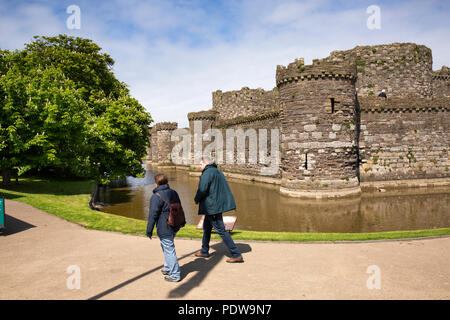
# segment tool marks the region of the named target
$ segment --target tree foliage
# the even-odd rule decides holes
[[[127,86],[116,78],[112,70],[114,62],[108,54],[101,52],[101,48],[90,40],[60,35],[56,37],[37,37],[21,51],[0,51],[0,166],[4,173],[12,169],[17,169],[20,175],[30,169],[51,169],[55,171],[93,179],[100,183],[104,183],[116,178],[131,175],[136,176],[143,172],[141,160],[145,155],[148,142],[148,128],[152,120],[150,115],[138,101],[130,96]]]

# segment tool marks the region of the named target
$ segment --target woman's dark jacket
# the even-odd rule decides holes
[[[236,209],[235,201],[225,177],[222,172],[218,170],[216,164],[210,164],[203,169],[198,186],[198,189],[194,201],[199,204],[199,208],[198,215],[211,215],[225,212]]]
[[[169,207],[156,193],[160,194],[167,202],[172,203],[181,203],[177,192],[171,189],[168,184],[157,186],[153,191],[153,194],[150,200],[150,206],[148,219],[147,232],[147,236],[152,236],[154,226],[156,222],[157,229],[157,233],[158,237],[173,236],[180,228],[167,225],[167,219],[169,216]]]

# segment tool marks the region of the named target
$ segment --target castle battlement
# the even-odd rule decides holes
[[[361,97],[358,99],[361,112],[394,112],[398,113],[407,112],[441,112],[450,111],[450,98],[442,97],[432,99],[413,97],[395,97],[387,99],[376,97]]]
[[[342,51],[333,51],[327,59],[337,62],[346,61],[355,65],[357,70],[357,80],[355,85],[359,90],[359,96],[369,96],[376,95],[384,89],[389,96],[400,96],[415,95],[423,97],[430,97],[433,95],[432,90],[432,54],[430,49],[423,45],[419,45],[414,43],[393,43],[373,46],[357,46],[353,49]]]
[[[341,79],[352,80],[355,78],[356,70],[355,66],[347,63],[331,61],[328,59],[314,59],[312,65],[303,65],[304,60],[301,58],[290,64],[287,67],[279,65],[277,66],[276,75],[276,84],[279,86],[284,83],[296,81],[308,80],[315,79],[315,80],[322,79]]]
[[[189,121],[202,120],[210,120],[215,121],[218,116],[218,112],[214,110],[208,110],[206,111],[192,112],[188,113],[188,119]]]
[[[439,70],[433,71],[433,80],[446,80],[446,81],[450,80],[450,68],[446,66],[441,66],[443,67]]]
[[[176,122],[158,122],[160,123],[156,123],[152,128],[152,131],[156,132],[165,130],[170,131],[174,130],[178,128],[178,123]]]
[[[280,110],[270,110],[272,111],[265,112],[257,115],[249,116],[242,116],[231,119],[227,119],[221,120],[216,121],[215,126],[218,128],[225,128],[242,124],[249,124],[254,122],[261,121],[269,119],[278,118],[280,115]]]
[[[219,90],[212,93],[212,97],[213,105],[212,109],[219,113],[219,118],[224,119],[230,119],[242,116],[249,116],[256,115],[262,112],[266,112],[278,108],[278,89],[276,88],[270,91],[266,91],[260,88],[255,89],[251,89],[247,87],[244,87],[240,90],[236,90],[225,92]]]

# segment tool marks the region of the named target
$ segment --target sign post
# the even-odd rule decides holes
[[[0,230],[5,228],[5,199],[0,197]]]

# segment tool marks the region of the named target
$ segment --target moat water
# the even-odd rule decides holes
[[[287,197],[279,193],[279,186],[247,181],[228,179],[238,209],[224,215],[237,215],[235,229],[258,231],[265,231],[351,233],[441,228],[450,226],[450,188],[418,188],[386,190],[386,192],[372,191],[363,192],[362,196],[357,198],[336,200],[303,200]],[[154,187],[154,169],[147,167],[145,178],[127,178],[127,187],[103,189],[97,200],[107,205],[101,211],[133,218],[148,220],[149,202]],[[198,207],[193,201],[200,177],[189,176],[188,172],[172,169],[160,169],[168,176],[170,187],[178,192],[182,202],[188,224],[197,224],[201,217],[197,213]]]

